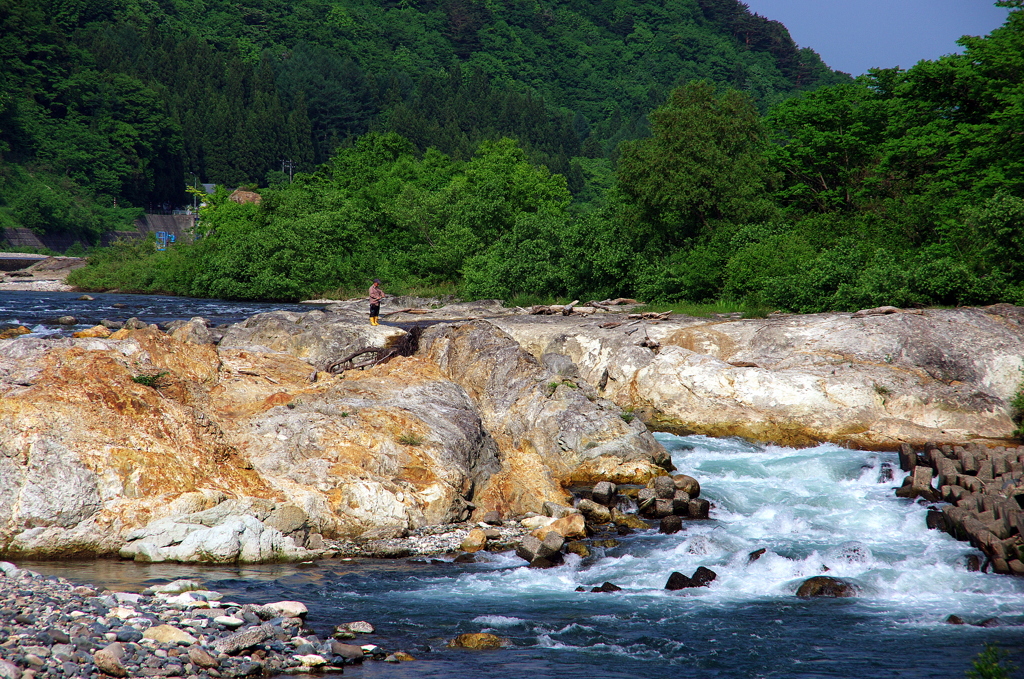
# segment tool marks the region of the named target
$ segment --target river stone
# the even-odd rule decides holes
[[[961,617],[954,614],[950,614],[945,621],[947,624],[956,625],[961,625],[965,624],[964,620]]]
[[[556,532],[564,538],[579,537],[586,537],[586,524],[583,515],[577,513],[573,513],[559,519],[546,526],[536,529],[532,534],[543,541],[548,532]]]
[[[613,515],[612,519],[616,526],[622,526],[636,530],[645,530],[650,528],[649,524],[641,518],[633,514],[629,514],[616,511],[613,511]]]
[[[578,513],[578,509],[550,501],[545,501],[542,506],[542,511],[543,515],[551,518],[558,519],[573,513]]]
[[[617,489],[615,484],[607,481],[602,481],[595,485],[592,492],[592,499],[599,504],[607,506],[612,506],[615,502]]]
[[[622,588],[610,582],[605,581],[601,586],[594,587],[590,590],[591,592],[608,593],[616,592],[622,590]]]
[[[310,654],[306,655],[298,655],[292,656],[296,659],[299,660],[303,667],[315,668],[327,664],[326,659],[317,654]]]
[[[566,544],[565,551],[568,553],[575,554],[583,558],[591,557],[591,552],[588,546],[584,542],[578,541],[573,541]]]
[[[6,659],[0,659],[0,679],[20,679],[22,672],[18,666]]]
[[[179,594],[185,592],[203,590],[202,584],[198,580],[190,579],[178,579],[164,585],[155,586],[147,589],[142,593],[157,594]]]
[[[534,530],[541,527],[549,525],[557,519],[545,516],[533,516],[522,519],[520,522],[522,526],[530,530]]]
[[[460,547],[461,550],[468,553],[474,553],[482,550],[486,547],[487,541],[487,537],[482,529],[474,527],[462,541]]]
[[[680,491],[687,493],[690,498],[695,498],[699,496],[700,492],[700,484],[696,479],[690,476],[682,474],[678,474],[671,477],[673,481],[675,488]]]
[[[448,646],[452,648],[461,648],[481,650],[489,650],[501,648],[505,644],[505,640],[495,635],[487,633],[465,633],[457,636],[449,642]]]
[[[200,646],[191,646],[188,651],[188,659],[196,666],[206,669],[219,667],[220,661]]]
[[[103,673],[115,677],[123,677],[127,676],[127,671],[121,663],[120,658],[117,656],[108,647],[97,651],[93,655],[93,662]]]
[[[797,590],[796,595],[801,598],[824,597],[830,597],[843,598],[856,596],[856,590],[853,585],[838,578],[827,576],[815,576],[803,582]]]
[[[496,510],[492,510],[485,513],[482,519],[483,522],[493,526],[498,526],[502,525],[502,519],[500,514]]]
[[[527,561],[532,563],[538,559],[546,559],[559,552],[564,543],[564,539],[557,532],[549,532],[542,540],[532,535],[524,536],[520,542],[516,549],[516,554]]]
[[[333,640],[330,645],[331,651],[334,655],[339,656],[350,662],[355,661],[361,662],[363,658],[363,652],[360,646],[351,644],[347,644]]]
[[[263,608],[268,609],[275,614],[270,617],[297,618],[303,618],[308,614],[308,609],[305,604],[297,601],[281,601],[265,604]]]
[[[158,642],[171,644],[176,643],[184,643],[191,644],[196,643],[197,639],[188,633],[173,626],[164,624],[151,627],[146,630],[143,634],[143,638],[154,640]]]
[[[375,631],[375,627],[370,623],[366,621],[354,621],[341,624],[336,627],[334,631],[344,631],[362,634],[373,634]]]
[[[599,524],[609,523],[611,520],[611,513],[609,508],[592,500],[584,499],[577,504],[577,508],[590,523]]]
[[[274,629],[271,625],[265,623],[257,627],[252,627],[230,635],[217,640],[211,646],[219,653],[231,654],[258,644],[271,637],[276,633]]]

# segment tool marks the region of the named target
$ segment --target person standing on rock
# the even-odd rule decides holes
[[[381,282],[379,279],[374,279],[373,283],[369,289],[369,295],[370,309],[369,314],[370,320],[370,324],[375,326],[379,325],[378,319],[381,300],[386,296],[380,286]]]

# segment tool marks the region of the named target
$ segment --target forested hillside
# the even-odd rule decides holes
[[[528,3],[509,0],[332,0],[0,0],[0,225],[71,231],[90,238],[135,214],[129,207],[154,209],[185,202],[185,184],[263,185],[282,181],[283,160],[306,172],[367,131],[398,132],[422,151],[432,146],[458,160],[467,160],[482,140],[513,136],[531,160],[567,177],[571,191],[594,197],[585,185],[607,183],[618,142],[646,135],[646,116],[677,85],[699,77],[747,91],[762,109],[796,92],[845,78],[828,70],[812,50],[797,48],[782,25],[751,14],[736,0],[658,0],[632,3],[568,0]]]

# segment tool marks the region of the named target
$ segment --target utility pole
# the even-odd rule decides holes
[[[289,178],[289,183],[292,183],[292,177],[295,164],[292,160],[281,160],[282,168],[282,172],[287,171]]]

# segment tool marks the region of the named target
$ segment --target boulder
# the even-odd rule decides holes
[[[544,516],[559,519],[574,513],[578,513],[579,510],[572,507],[549,501],[545,501],[542,506],[542,512]]]
[[[709,518],[710,504],[707,500],[701,499],[697,499],[693,500],[690,500],[688,508],[688,516],[692,519],[705,519]]]
[[[562,557],[560,551],[564,543],[564,537],[553,531],[546,534],[543,540],[531,535],[525,536],[520,542],[516,549],[516,555],[529,562],[531,567],[545,568],[562,563]]]
[[[352,621],[336,626],[334,631],[336,633],[340,631],[362,634],[371,634],[375,633],[375,626],[366,621]]]
[[[484,514],[481,521],[490,525],[496,526],[500,526],[503,522],[500,513],[496,511],[492,510]]]
[[[506,641],[500,637],[487,633],[464,633],[457,636],[448,643],[449,648],[459,648],[479,650],[491,650],[500,648],[506,645]]]
[[[487,537],[482,529],[476,528],[471,530],[463,540],[460,547],[461,550],[468,553],[474,553],[484,549],[487,543]]]
[[[801,598],[830,597],[843,598],[856,596],[857,592],[855,586],[848,582],[841,579],[828,576],[816,576],[805,580],[799,587],[795,595]]]
[[[549,384],[561,384],[561,377],[543,366],[508,335],[489,322],[475,321],[458,325],[434,325],[425,332],[420,342],[420,351],[448,377],[470,393],[478,407],[482,423],[502,452],[503,468],[481,485],[472,498],[480,515],[493,509],[506,513],[520,514],[540,508],[546,500],[566,505],[570,498],[564,487],[603,481],[622,483],[645,482],[659,471],[654,458],[665,455],[664,449],[640,422],[626,423],[617,407],[609,403],[588,399],[583,389],[565,388],[548,389]]]
[[[700,493],[700,484],[696,479],[690,476],[682,474],[678,474],[671,477],[677,491],[685,492],[691,498],[697,498]]]
[[[110,336],[111,332],[108,328],[101,324],[71,334],[73,338],[105,338]]]
[[[701,565],[694,573],[692,577],[688,577],[678,572],[673,572],[669,577],[664,589],[671,590],[676,590],[688,588],[706,587],[717,578],[717,574],[713,571]]]
[[[281,601],[265,604],[263,608],[268,609],[273,613],[272,617],[291,618],[305,618],[308,612],[307,606],[301,602],[295,601]]]
[[[612,517],[611,512],[607,507],[591,500],[584,499],[577,502],[577,508],[582,515],[591,523],[596,524],[602,524],[609,523]]]
[[[573,541],[566,544],[565,549],[566,553],[576,554],[582,558],[587,558],[591,555],[591,551],[585,543],[580,541]]]
[[[592,491],[592,497],[593,501],[605,506],[614,506],[616,498],[616,485],[607,481],[603,481],[596,484]]]
[[[602,585],[594,587],[589,591],[594,592],[608,593],[617,592],[622,590],[622,588],[610,582],[605,581]]]
[[[348,663],[353,661],[362,662],[364,654],[360,646],[340,642],[336,641],[332,641],[330,645],[332,654],[344,658]]]
[[[554,532],[564,538],[583,537],[587,537],[586,524],[583,515],[577,513],[573,513],[535,530],[532,534],[543,541],[548,532]]]
[[[650,528],[649,524],[641,518],[633,514],[614,511],[613,513],[612,520],[616,526],[628,528],[634,530],[646,530]]]

